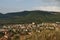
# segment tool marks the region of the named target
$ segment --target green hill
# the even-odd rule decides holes
[[[58,22],[56,21],[60,22],[60,13],[56,12],[52,12],[44,11],[34,10],[36,11],[27,11],[17,12],[13,12],[4,14],[0,13],[0,24],[13,23],[29,23],[34,22],[38,23],[45,22]]]

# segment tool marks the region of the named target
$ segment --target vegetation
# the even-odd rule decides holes
[[[0,38],[4,36],[4,33],[0,32]]]
[[[8,23],[29,23],[34,22],[38,23],[45,22],[60,22],[60,13],[56,12],[52,12],[42,11],[35,10],[37,11],[28,11],[16,12],[9,13],[3,14],[0,13],[0,22],[1,24]]]
[[[42,30],[41,32],[39,32],[32,30],[32,31],[31,35],[20,35],[14,34],[16,35],[12,37],[14,37],[13,40],[20,40],[18,39],[23,40],[60,40],[60,31],[50,30],[49,29],[47,30],[46,29]]]

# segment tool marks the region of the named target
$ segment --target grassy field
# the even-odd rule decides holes
[[[14,40],[60,40],[60,30],[56,31],[57,30],[46,30],[38,31],[34,30],[36,31],[32,30],[33,31],[29,34],[31,35],[18,35],[16,34],[13,39]]]

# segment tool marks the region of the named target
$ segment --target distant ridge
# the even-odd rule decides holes
[[[27,11],[17,12],[13,12],[4,14],[0,13],[0,24],[13,23],[29,23],[34,22],[38,23],[45,22],[56,22],[56,21],[60,22],[60,12],[45,11],[35,10],[33,11]]]

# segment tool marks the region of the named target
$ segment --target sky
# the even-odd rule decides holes
[[[26,10],[24,11],[28,10],[29,11],[34,10],[38,10],[51,11],[55,11],[60,12],[60,7],[59,3],[60,5],[60,0],[0,0],[0,13],[4,13],[2,14],[6,13],[11,12],[18,12],[22,11]]]

